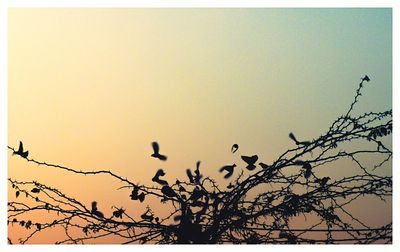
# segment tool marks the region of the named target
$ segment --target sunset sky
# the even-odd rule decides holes
[[[67,166],[80,170],[111,170],[140,184],[151,184],[151,179],[158,168],[166,168],[166,179],[185,178],[185,168],[193,168],[197,160],[202,160],[202,172],[216,178],[223,178],[217,169],[226,164],[240,163],[240,155],[258,154],[261,160],[270,163],[289,147],[294,147],[287,135],[292,131],[301,139],[311,139],[325,133],[334,119],[348,110],[361,77],[367,74],[371,78],[356,109],[360,113],[371,111],[381,111],[392,108],[392,9],[10,9],[9,24],[8,144],[17,148],[20,139],[29,151],[31,158]],[[92,200],[97,200],[101,209],[109,215],[114,204],[130,207],[129,190],[114,190],[123,184],[104,176],[90,177],[71,174],[30,164],[20,158],[9,155],[9,177],[21,180],[37,180],[63,190],[89,206]],[[371,202],[368,214],[359,209],[354,210],[370,222],[381,226],[391,219],[391,204]],[[168,156],[168,161],[163,163],[150,157],[152,141],[158,141],[162,152]],[[233,143],[239,143],[239,154],[232,155],[230,149]],[[334,173],[338,176],[347,172],[338,166]],[[47,237],[41,237],[37,242],[45,242]]]

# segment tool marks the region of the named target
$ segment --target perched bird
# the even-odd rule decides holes
[[[20,141],[19,145],[19,149],[17,151],[13,151],[13,155],[19,155],[24,158],[27,158],[29,153],[29,151],[25,151],[24,153],[23,147],[23,143]]]
[[[252,155],[254,156],[241,156],[242,160],[247,163],[247,167],[245,167],[249,170],[253,170],[257,167],[254,165],[257,160],[258,160],[258,156],[256,155]]]
[[[173,198],[171,197],[176,197],[178,196],[175,192],[170,186],[166,185],[162,187],[161,191],[165,196],[169,197]]]
[[[152,181],[157,183],[161,185],[168,185],[168,182],[164,180],[160,179],[160,177],[165,175],[165,172],[161,169],[160,169],[156,172],[155,176],[152,179]]]
[[[92,203],[92,208],[91,212],[94,216],[95,215],[100,218],[104,218],[104,214],[102,212],[98,211],[97,207],[97,203],[98,202],[94,201]]]
[[[30,191],[33,193],[39,193],[40,191],[40,189],[36,188],[34,188]]]
[[[264,163],[260,162],[259,165],[265,170],[267,170],[270,166]]]
[[[167,159],[167,157],[166,156],[159,153],[159,146],[157,142],[153,142],[152,145],[154,153],[151,155],[152,157],[157,158],[163,161],[166,161]]]
[[[190,169],[187,169],[186,172],[189,179],[190,183],[195,183],[195,181],[192,173]]]
[[[296,144],[297,145],[308,145],[311,143],[308,141],[298,141],[295,136],[291,131],[289,134],[289,136]]]
[[[113,216],[117,218],[121,218],[122,220],[122,217],[125,212],[126,211],[122,208],[118,209],[117,207],[117,210],[113,212]]]
[[[133,185],[133,189],[131,193],[130,198],[133,200],[140,200],[138,201],[143,202],[145,198],[145,193],[143,192],[139,194],[139,187],[135,185]]]
[[[234,165],[228,165],[224,166],[219,169],[219,172],[227,171],[227,174],[223,177],[226,179],[227,179],[232,176],[234,171],[234,167],[236,167],[236,164],[232,164]]]
[[[370,80],[370,79],[366,74],[362,79],[362,81],[366,81],[369,82]]]
[[[238,144],[233,144],[231,148],[231,152],[234,153],[238,150],[239,147]]]
[[[311,168],[310,169],[306,169],[304,172],[304,176],[307,180],[311,175],[312,173]]]
[[[196,170],[194,171],[195,175],[194,181],[198,184],[199,184],[202,177],[202,174],[201,176],[199,168],[200,166],[200,161],[197,161],[196,166]]]
[[[324,177],[321,179],[317,179],[314,181],[318,183],[322,186],[325,186],[326,184],[330,179],[330,177]]]

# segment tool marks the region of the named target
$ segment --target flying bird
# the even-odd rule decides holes
[[[166,185],[162,187],[161,191],[165,196],[169,197],[173,198],[171,197],[176,197],[178,196],[175,192],[170,186]]]
[[[231,148],[231,152],[234,153],[238,150],[239,147],[238,144],[233,144]]]
[[[13,151],[13,155],[19,155],[24,158],[27,158],[29,153],[29,151],[25,151],[24,153],[23,144],[20,140],[19,147],[20,148],[16,151]]]
[[[308,145],[311,143],[308,141],[298,141],[295,136],[291,131],[289,134],[289,136],[296,144],[297,145]]]
[[[227,179],[232,176],[234,171],[234,167],[236,167],[236,164],[232,164],[234,165],[228,165],[224,166],[219,169],[219,172],[222,172],[227,171],[227,174],[225,174],[224,178]]]
[[[370,80],[370,79],[366,74],[362,79],[362,81],[366,81],[369,82]]]
[[[102,212],[98,211],[97,207],[97,203],[98,202],[94,201],[92,203],[92,208],[91,212],[94,216],[95,215],[100,218],[104,218],[104,214]]]
[[[152,145],[154,153],[151,156],[155,158],[158,158],[159,160],[166,161],[167,159],[167,157],[166,156],[159,153],[159,146],[157,142],[152,142]]]
[[[249,170],[253,170],[257,167],[254,165],[257,160],[258,160],[258,156],[256,155],[252,155],[254,156],[241,156],[242,160],[247,163],[247,167],[245,167]]]
[[[152,179],[152,181],[157,183],[161,185],[168,185],[168,182],[164,180],[160,179],[160,177],[165,175],[165,172],[161,169],[160,169],[156,172],[155,176]]]

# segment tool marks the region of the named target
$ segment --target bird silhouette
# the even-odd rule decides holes
[[[242,160],[247,163],[247,167],[245,167],[249,170],[253,170],[257,167],[254,165],[257,160],[258,160],[258,156],[256,155],[252,155],[254,156],[241,156]]]
[[[139,194],[139,187],[135,185],[133,185],[133,189],[131,193],[130,198],[133,200],[140,200],[138,201],[143,202],[145,198],[145,193],[143,192]]]
[[[175,192],[170,186],[166,185],[162,187],[161,191],[165,196],[169,197],[173,198],[171,197],[176,197],[178,196]]]
[[[297,145],[308,145],[311,143],[308,141],[298,141],[295,136],[291,131],[289,134],[289,136],[296,144]]]
[[[231,148],[231,152],[234,153],[238,150],[239,147],[238,144],[233,144]]]
[[[113,212],[113,216],[117,218],[121,218],[122,220],[123,215],[125,212],[126,211],[122,208],[119,209],[117,208],[118,209]]]
[[[224,178],[227,179],[232,176],[234,171],[234,167],[236,167],[236,164],[232,164],[234,165],[228,165],[224,166],[219,169],[219,172],[222,172],[227,171],[227,174],[225,174]]]
[[[197,161],[196,166],[195,172],[194,170],[195,175],[194,179],[195,183],[199,184],[202,177],[202,175],[200,173],[200,168],[199,170],[200,165],[200,161]]]
[[[146,211],[146,212],[141,215],[141,217],[143,220],[147,220],[151,222],[153,219],[154,218],[152,213],[151,213],[149,209]]]
[[[100,218],[104,218],[104,214],[102,212],[98,211],[97,207],[97,203],[98,202],[94,201],[92,203],[92,208],[91,212],[94,216],[95,215]]]
[[[186,173],[189,179],[190,183],[195,183],[195,181],[192,173],[190,169],[188,169],[187,168]]]
[[[155,158],[158,158],[159,160],[166,161],[167,159],[167,157],[166,156],[159,153],[159,146],[157,142],[152,142],[152,145],[154,153],[151,156]]]
[[[261,169],[267,170],[270,166],[262,162],[259,163],[259,165],[263,168]]]
[[[24,158],[27,158],[29,153],[29,151],[25,151],[24,153],[23,144],[20,140],[18,151],[17,149],[17,151],[13,151],[13,155],[15,155],[15,154],[20,156]]]
[[[370,79],[366,74],[362,79],[362,81],[366,81],[369,82],[370,80]]]
[[[30,191],[33,193],[39,193],[40,191],[40,189],[36,188],[34,188]]]
[[[152,179],[152,181],[157,183],[161,185],[168,185],[168,182],[164,180],[160,179],[160,177],[165,175],[165,172],[161,169],[160,169],[156,172],[155,176]]]
[[[330,177],[324,177],[321,179],[316,179],[315,182],[319,183],[323,188],[330,179]]]

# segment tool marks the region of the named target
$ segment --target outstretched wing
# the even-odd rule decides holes
[[[247,164],[252,165],[258,160],[258,156],[256,155],[254,155],[250,157],[246,156],[241,156],[242,160],[247,163]]]
[[[23,151],[23,145],[21,141],[20,140],[19,147],[19,148],[17,152],[20,153],[24,152]]]
[[[152,142],[152,146],[153,148],[154,154],[158,154],[159,152],[159,146],[157,142]]]

